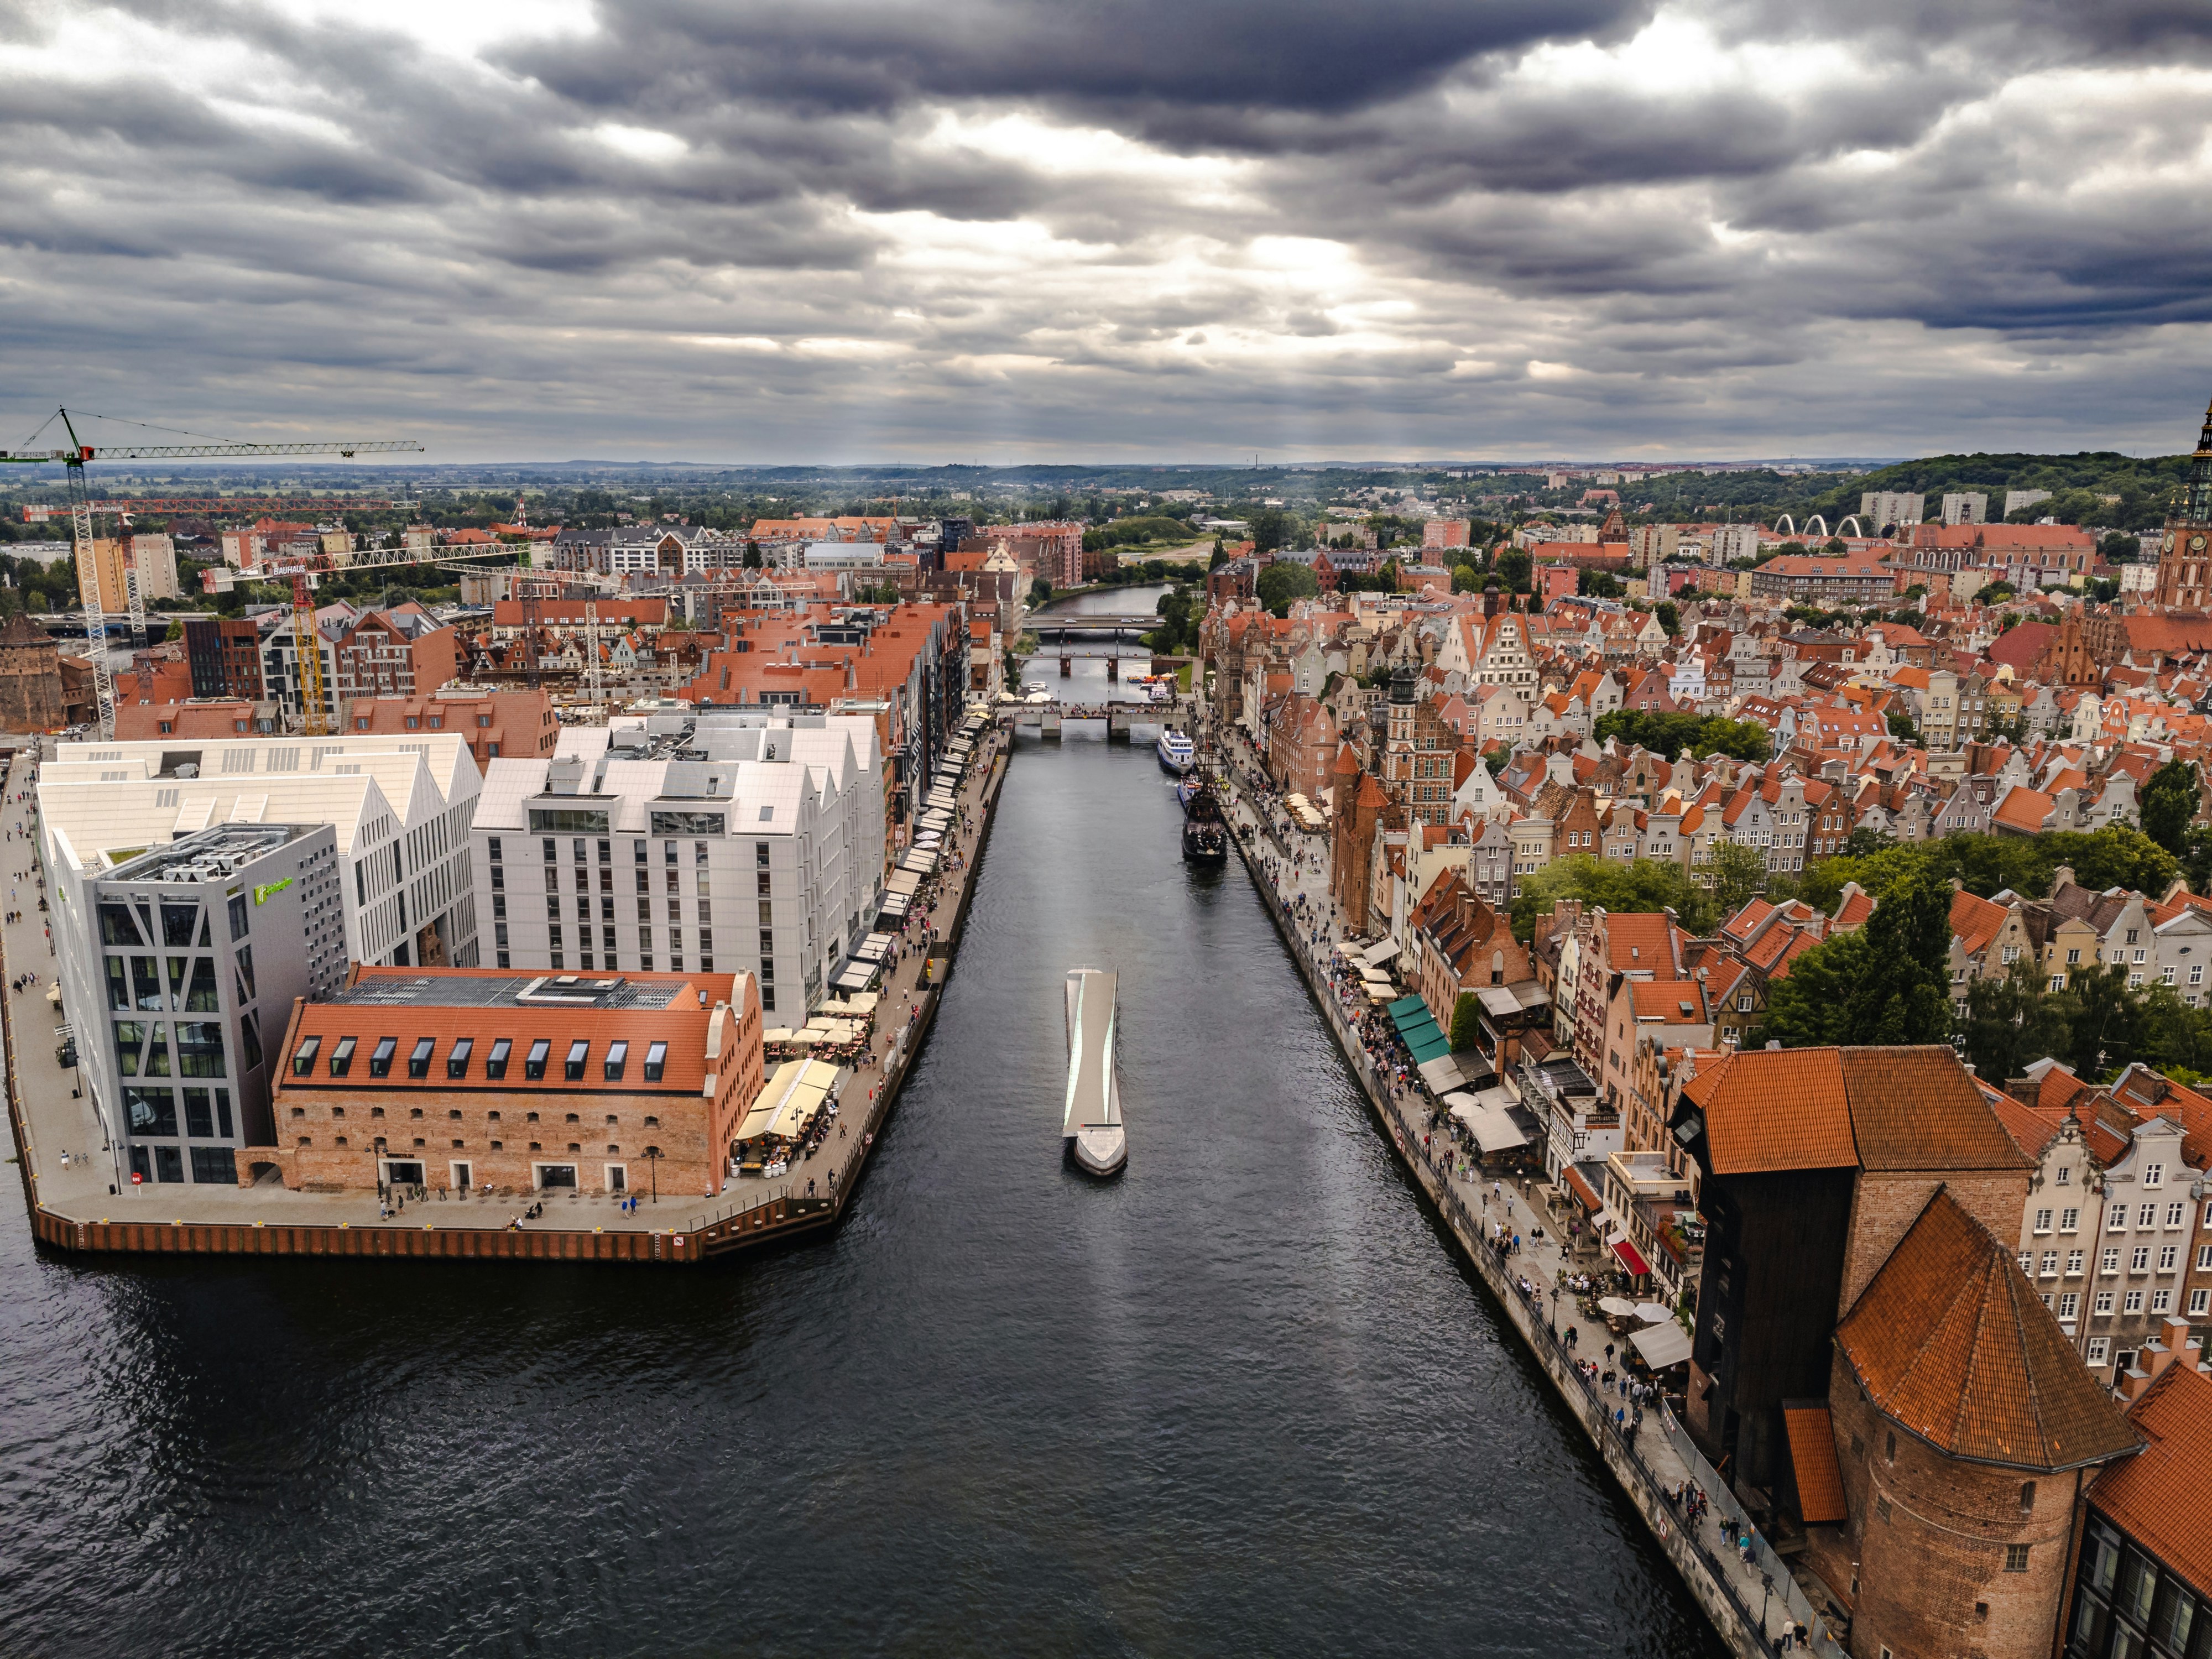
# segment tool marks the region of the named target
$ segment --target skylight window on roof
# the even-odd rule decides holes
[[[348,1074],[357,1041],[355,1036],[349,1035],[340,1038],[332,1053],[330,1063],[330,1076],[341,1077]]]
[[[321,1038],[318,1036],[310,1036],[304,1039],[295,1051],[293,1061],[293,1073],[296,1077],[311,1075],[313,1062],[320,1047]]]
[[[462,1079],[467,1076],[474,1039],[466,1036],[458,1039],[449,1052],[447,1064],[447,1075],[449,1079]]]
[[[430,1061],[434,1047],[434,1039],[425,1036],[418,1039],[411,1051],[408,1066],[408,1075],[411,1078],[427,1078]]]
[[[512,1044],[509,1039],[503,1037],[495,1040],[488,1057],[486,1076],[489,1080],[502,1080],[506,1076]]]
[[[564,1060],[564,1079],[569,1081],[583,1081],[590,1043],[587,1039],[578,1038],[572,1041]]]
[[[658,1083],[663,1080],[667,1045],[665,1041],[653,1041],[649,1046],[643,1069],[644,1081]]]
[[[379,1039],[373,1051],[369,1068],[370,1075],[374,1077],[387,1076],[396,1047],[396,1036],[386,1036]]]
[[[623,1080],[629,1044],[626,1040],[617,1040],[610,1044],[604,1060],[604,1079],[610,1082]]]
[[[533,1041],[526,1056],[526,1079],[529,1080],[542,1080],[544,1075],[550,1047],[549,1039],[541,1038]]]

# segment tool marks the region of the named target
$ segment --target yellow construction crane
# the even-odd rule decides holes
[[[112,667],[108,662],[105,608],[95,566],[92,520],[94,507],[86,491],[84,469],[96,456],[112,459],[173,459],[331,453],[349,458],[360,453],[419,452],[424,447],[416,441],[392,440],[269,443],[209,440],[185,444],[131,444],[94,446],[82,442],[65,407],[39,429],[42,433],[58,418],[70,440],[67,448],[0,451],[0,464],[62,464],[66,470],[76,568],[94,669],[101,737],[113,736],[115,695]],[[319,647],[305,564],[294,575],[295,642],[309,641],[301,663],[312,665],[317,696],[304,703],[310,733],[327,732],[322,708]],[[147,617],[134,564],[119,557],[126,613],[134,636],[143,637]]]

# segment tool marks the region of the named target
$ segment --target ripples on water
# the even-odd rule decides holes
[[[35,1256],[11,1196],[0,1222],[0,1655],[601,1654],[1715,1654],[1721,1650],[1626,1506],[1442,1242],[1371,1123],[1242,872],[1192,873],[1177,856],[1176,808],[1147,749],[1025,744],[1007,788],[958,966],[936,1029],[846,1224],[834,1237],[702,1273],[388,1264],[173,1263],[87,1266]],[[1118,968],[1129,1172],[1102,1188],[1064,1169],[1057,1133],[1065,1073],[1060,975],[1073,964]]]

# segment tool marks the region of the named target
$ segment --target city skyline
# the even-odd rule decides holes
[[[9,137],[5,416],[25,433],[59,402],[250,438],[374,428],[421,437],[439,462],[582,456],[722,464],[1112,460],[1306,464],[1347,454],[1589,456],[1618,461],[2095,449],[2160,453],[2201,408],[2211,361],[2190,186],[2200,169],[2207,28],[2149,5],[2080,21],[2057,9],[1954,6],[1936,13],[1586,0],[1555,8],[1176,9],[735,9],[709,16],[659,3],[386,9],[373,27],[323,0],[252,7],[21,6],[0,63]]]

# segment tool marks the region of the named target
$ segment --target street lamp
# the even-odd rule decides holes
[[[652,1201],[657,1205],[657,1164],[662,1154],[657,1146],[649,1146],[645,1150],[645,1155],[648,1161],[651,1181]]]

